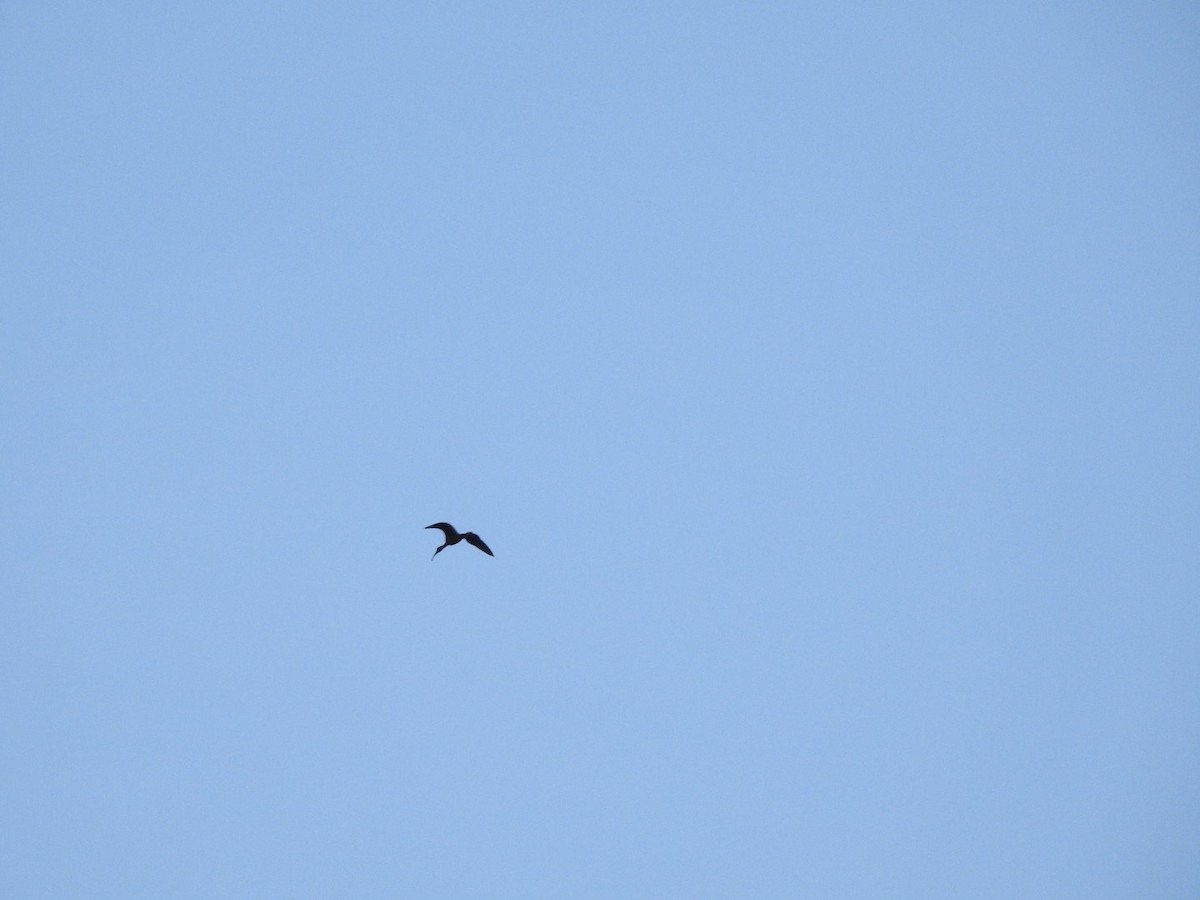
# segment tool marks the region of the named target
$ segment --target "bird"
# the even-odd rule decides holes
[[[451,524],[440,522],[425,527],[429,529],[440,529],[445,535],[445,542],[436,549],[431,560],[446,547],[456,544],[464,540],[488,555],[494,557],[493,553],[483,540],[476,534],[472,532],[459,533]]]

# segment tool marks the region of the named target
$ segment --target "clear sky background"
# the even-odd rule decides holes
[[[0,592],[0,894],[7,897],[309,897],[1196,898],[1200,880],[1200,11],[1188,3],[208,3],[6,3],[0,15],[0,393],[3,413]],[[442,519],[481,533],[496,558],[459,544],[430,561]]]

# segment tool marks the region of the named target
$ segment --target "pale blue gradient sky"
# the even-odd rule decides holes
[[[9,3],[0,15],[0,400],[4,420],[0,656],[0,895],[15,897],[1020,897],[1190,898],[1200,895],[1200,101],[1200,12],[1183,3],[855,4],[569,3],[205,3]],[[440,519],[480,532],[496,559],[461,544],[430,561]]]

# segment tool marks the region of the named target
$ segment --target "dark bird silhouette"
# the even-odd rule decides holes
[[[435,550],[432,559],[445,548],[464,540],[488,555],[495,556],[482,539],[472,532],[460,533],[450,524],[442,522],[426,526],[427,529],[439,529],[445,534],[445,542]]]

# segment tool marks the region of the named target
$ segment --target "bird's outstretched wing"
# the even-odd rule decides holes
[[[488,555],[495,556],[485,542],[472,532],[467,532],[462,535],[463,539]]]
[[[442,530],[447,540],[457,535],[458,534],[456,530],[451,524],[441,522],[426,526],[426,529],[432,529],[434,528]]]

